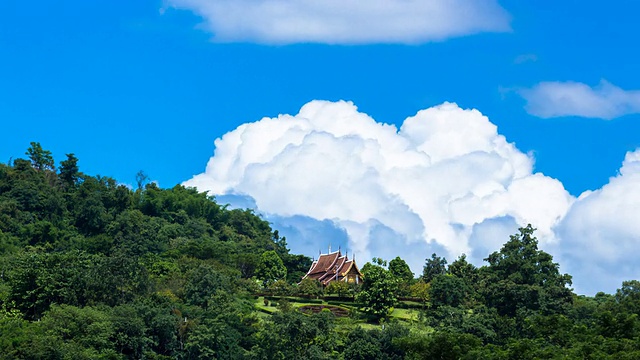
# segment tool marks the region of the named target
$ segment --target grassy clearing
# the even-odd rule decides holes
[[[255,301],[254,306],[255,308],[263,312],[269,313],[273,313],[277,311],[276,307],[272,306],[266,306],[264,303],[264,297],[260,297]]]
[[[364,323],[357,323],[356,325],[366,330],[375,330],[373,329],[381,330],[382,328],[383,327],[379,324],[374,324],[368,323],[362,322]]]
[[[419,309],[407,309],[395,308],[390,315],[388,320],[396,320],[409,325],[410,330],[413,334],[424,336],[433,332],[433,328],[426,326],[419,321]],[[336,318],[336,331],[347,333],[356,327],[360,327],[366,330],[383,330],[383,324],[367,322],[366,318],[360,315],[356,312],[354,316]],[[336,306],[348,309],[352,311],[358,311],[352,302],[343,302],[330,301],[330,305],[327,301],[312,304],[305,300],[292,297],[285,298],[295,310],[303,306],[316,305],[323,305]],[[276,312],[279,311],[276,306],[264,306],[264,297],[260,297],[255,300],[254,305],[260,318],[266,319]],[[295,300],[303,300],[299,302]]]
[[[389,315],[393,318],[396,318],[401,320],[413,322],[414,321],[418,321],[419,313],[417,310],[409,309],[401,309],[397,308]]]
[[[301,299],[293,297],[285,297],[284,300],[288,301],[293,308],[297,309],[304,306],[313,305],[335,306],[345,308],[351,311],[357,310],[352,302],[338,303],[331,301],[330,304],[326,301],[314,303],[310,303],[304,299]],[[419,310],[413,309],[407,309],[395,308],[390,315],[390,318],[409,323],[417,323],[419,316]],[[254,304],[255,308],[268,316],[267,314],[272,314],[279,311],[276,306],[271,306],[271,303],[277,303],[277,301],[269,301],[268,307],[264,303],[264,297],[258,297]],[[360,326],[366,329],[380,329],[381,325],[377,324],[368,323],[364,320],[355,320],[349,322],[351,326]]]

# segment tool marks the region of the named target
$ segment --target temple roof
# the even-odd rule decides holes
[[[310,269],[306,275],[311,275],[320,273],[324,274],[327,270],[331,268],[338,258],[342,257],[340,250],[332,253],[326,254],[321,254],[319,258],[314,261]]]
[[[313,262],[309,270],[303,279],[308,277],[320,281],[325,285],[337,278],[346,276],[349,271],[355,266],[356,271],[361,275],[353,259],[350,260],[346,254],[343,255],[340,250],[326,254],[321,254],[319,258]]]

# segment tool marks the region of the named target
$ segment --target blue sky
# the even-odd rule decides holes
[[[619,173],[626,153],[640,148],[640,72],[636,71],[638,55],[636,14],[640,11],[640,3],[633,1],[491,1],[456,0],[459,10],[445,6],[442,14],[432,19],[427,8],[413,11],[437,25],[433,28],[411,27],[413,18],[405,14],[406,27],[386,27],[387,13],[359,12],[357,3],[346,1],[342,12],[328,5],[325,12],[345,17],[345,26],[320,32],[327,22],[309,8],[293,6],[290,16],[253,9],[251,4],[292,3],[286,0],[235,1],[177,0],[163,1],[5,1],[0,2],[0,120],[3,136],[0,145],[0,162],[23,156],[30,141],[39,141],[60,162],[69,151],[76,154],[85,173],[111,176],[124,183],[133,184],[136,171],[143,170],[163,187],[170,187],[203,172],[214,151],[214,141],[245,123],[297,112],[311,100],[348,101],[378,123],[394,124],[399,130],[406,118],[447,101],[466,109],[477,109],[497,127],[497,132],[535,163],[533,171],[559,181],[573,201],[585,191],[602,189]],[[558,213],[568,222],[550,224],[549,250],[570,259],[568,245],[584,247],[569,225],[569,211]],[[223,191],[258,200],[256,207],[275,219],[294,218],[297,224],[305,217],[325,228],[327,219],[309,212],[289,213],[275,208],[261,209],[260,195],[252,193],[252,187],[229,184]],[[410,236],[375,216],[366,220],[370,237],[414,246]],[[351,248],[358,248],[351,225],[355,218],[333,219],[332,237],[337,228]],[[625,240],[620,252],[640,247],[636,230],[620,235]],[[453,256],[460,248],[435,239],[424,252],[443,247]],[[500,215],[512,226],[528,219],[507,211]],[[565,268],[574,272],[593,258],[584,255]],[[269,33],[271,15],[275,24],[292,25],[277,33]],[[285,228],[296,228],[290,237],[308,227],[285,222],[275,222]],[[634,178],[626,177],[626,189],[638,191]],[[399,1],[381,0],[370,2],[391,6]],[[313,23],[320,31],[310,33],[304,24]],[[621,212],[638,210],[632,201]],[[604,245],[613,239],[584,240]],[[380,223],[388,227],[384,232],[372,232]],[[471,230],[465,241],[470,244],[477,234]],[[613,255],[608,266],[625,259]],[[286,16],[304,18],[303,26]],[[594,290],[580,283],[586,293]],[[430,233],[428,223],[422,233]],[[496,222],[496,217],[481,219]]]

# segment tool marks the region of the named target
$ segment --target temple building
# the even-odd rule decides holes
[[[309,270],[302,279],[311,278],[320,281],[324,287],[333,281],[341,281],[359,284],[362,280],[362,274],[359,270],[355,262],[355,258],[350,260],[346,254],[342,255],[340,249],[338,251],[321,254],[317,260],[314,260]]]

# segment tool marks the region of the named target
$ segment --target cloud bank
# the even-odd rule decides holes
[[[450,102],[421,111],[405,120],[400,127],[377,122],[348,102],[311,101],[295,115],[282,115],[244,124],[215,141],[215,151],[205,170],[184,183],[218,196],[221,200],[255,208],[285,234],[292,250],[312,256],[329,244],[353,251],[363,263],[374,255],[388,258],[402,256],[418,274],[426,258],[434,251],[452,260],[464,252],[478,265],[491,252],[499,249],[519,227],[531,222],[536,228],[541,247],[554,255],[564,271],[574,275],[574,286],[579,293],[612,292],[625,280],[636,277],[640,268],[634,255],[640,244],[640,225],[634,220],[640,195],[640,151],[628,153],[618,174],[603,188],[573,198],[559,181],[534,171],[532,156],[523,152],[497,132],[497,127],[477,110],[462,109]]]
[[[640,223],[637,218],[640,201],[640,150],[627,153],[618,174],[599,190],[584,192],[570,209],[557,230],[562,242],[560,260],[567,270],[580,274],[580,286],[587,294],[605,290],[612,291],[620,286],[623,280],[637,279],[640,272],[640,265],[637,254],[640,249]]]
[[[602,80],[595,88],[580,82],[541,82],[532,88],[520,90],[520,94],[527,102],[525,109],[532,115],[544,118],[571,116],[591,118],[611,119],[630,114],[640,113],[640,90],[624,90],[606,81]]]
[[[265,44],[317,43],[338,44],[397,43],[416,44],[483,32],[501,32],[510,30],[510,18],[506,11],[494,0],[295,0],[166,0],[169,6],[193,11],[205,20],[205,27],[214,34],[214,42],[253,42]]]

